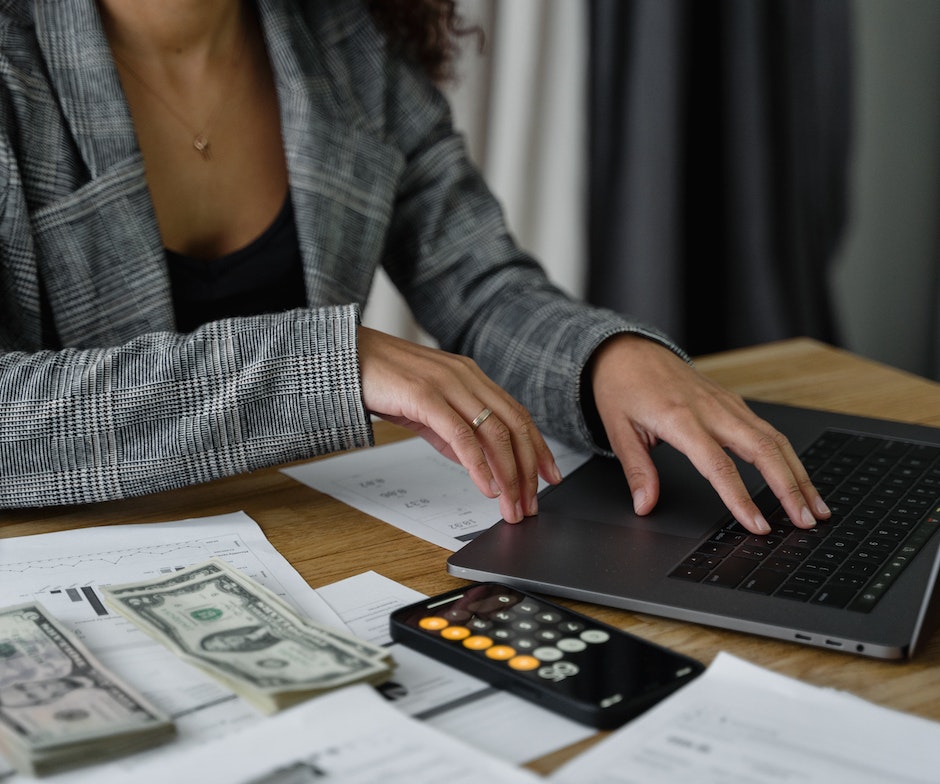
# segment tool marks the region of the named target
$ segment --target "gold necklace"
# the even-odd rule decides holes
[[[229,87],[239,69],[248,34],[248,29],[246,25],[239,46],[233,57],[229,78],[216,106],[207,118],[201,129],[193,133],[190,124],[168,100],[145,80],[124,59],[113,53],[115,60],[143,87],[161,103],[177,121],[180,125],[193,134],[192,145],[195,151],[207,162],[211,160],[211,152],[209,136],[209,131],[215,119],[222,107]]]

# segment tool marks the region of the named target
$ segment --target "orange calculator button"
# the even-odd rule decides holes
[[[470,636],[470,630],[462,626],[451,626],[441,631],[441,636],[450,640],[462,640]]]
[[[538,659],[532,656],[524,655],[519,655],[510,659],[508,663],[511,668],[522,671],[526,671],[536,669],[542,664]]]
[[[487,657],[495,660],[504,661],[511,659],[516,653],[515,649],[506,645],[494,645],[486,650],[486,655]]]
[[[467,648],[473,650],[484,650],[488,648],[493,644],[493,640],[488,637],[480,635],[474,635],[463,640],[463,645]]]
[[[448,626],[449,622],[445,619],[437,616],[430,616],[419,619],[419,626],[425,630],[434,631],[442,629]]]

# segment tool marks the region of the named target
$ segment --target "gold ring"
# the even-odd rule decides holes
[[[471,430],[476,431],[485,420],[492,414],[492,410],[487,407],[482,410],[471,422]]]

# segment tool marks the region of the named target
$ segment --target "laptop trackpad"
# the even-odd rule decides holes
[[[631,495],[619,462],[615,459],[595,457],[541,497],[539,503],[540,512],[553,517],[573,517],[646,532],[658,532],[700,540],[729,514],[711,485],[700,475],[683,455],[669,448],[656,448],[655,455],[661,483],[659,503],[651,514],[641,517],[633,512]]]

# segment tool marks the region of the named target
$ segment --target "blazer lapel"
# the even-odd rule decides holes
[[[60,98],[63,112],[92,178],[96,178],[104,172],[138,153],[133,123],[94,0],[35,0],[34,9],[37,37],[52,80]]]
[[[398,182],[404,167],[403,155],[382,137],[382,128],[371,126],[360,96],[351,87],[352,76],[340,52],[339,43],[351,33],[351,27],[363,24],[362,11],[338,13],[327,3],[302,3],[261,0],[259,6],[279,97],[283,137],[300,246],[304,262],[308,302],[313,306],[355,303],[364,304],[382,255]]]
[[[74,190],[35,210],[31,216],[40,274],[52,308],[58,340],[65,346],[115,346],[143,333],[173,329],[174,321],[164,254],[133,123],[94,0],[36,0],[34,8],[37,37],[65,119],[87,170]]]

